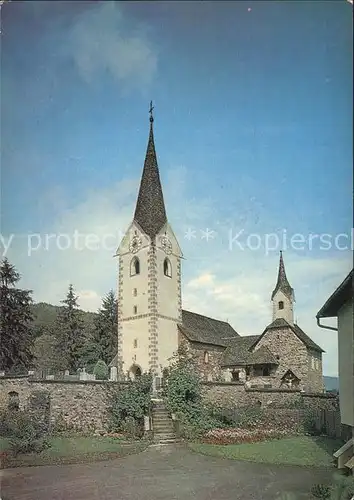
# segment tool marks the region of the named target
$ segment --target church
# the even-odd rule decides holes
[[[244,383],[246,387],[283,388],[296,388],[308,392],[323,392],[322,363],[322,350],[294,321],[294,291],[287,279],[283,257],[281,252],[277,281],[271,299],[273,306],[272,322],[258,335],[242,336],[228,323],[182,309],[181,282],[181,267],[182,251],[167,217],[160,178],[154,139],[152,107],[150,107],[150,131],[142,176],[133,219],[117,250],[119,262],[118,295],[118,352],[111,364],[119,380],[133,379],[145,372],[150,372],[160,378],[181,343],[185,344],[196,360],[200,374],[205,381],[232,382]]]

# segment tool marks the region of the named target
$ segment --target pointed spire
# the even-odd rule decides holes
[[[294,298],[293,297],[294,292],[288,281],[286,274],[285,269],[283,258],[282,251],[280,251],[280,256],[279,267],[277,283],[271,297],[272,301],[274,297],[278,290],[281,290],[284,294],[286,296],[290,299]]]
[[[134,221],[138,223],[141,228],[149,237],[153,239],[167,221],[162,189],[161,184],[154,141],[153,124],[154,120],[152,112],[153,112],[152,100],[149,108],[150,118],[150,129],[148,143],[144,165],[136,207],[134,217]]]

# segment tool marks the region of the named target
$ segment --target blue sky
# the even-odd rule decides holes
[[[279,247],[266,255],[264,248],[229,251],[229,230],[261,235],[287,230],[288,234],[351,234],[352,219],[352,5],[340,0],[332,2],[13,2],[2,7],[2,236],[14,235],[8,254],[23,274],[23,284],[34,290],[35,299],[58,303],[71,280],[79,292],[82,308],[97,309],[102,294],[116,285],[116,265],[109,251],[39,249],[28,257],[28,234],[71,233],[75,230],[96,234],[124,232],[132,216],[148,138],[148,106],[151,98],[155,105],[155,138],[168,215],[184,252],[184,306],[200,312],[228,319],[240,333],[259,333],[270,320],[269,297],[276,280]],[[284,256],[289,279],[296,290],[299,324],[326,349],[325,373],[336,374],[336,340],[331,332],[316,329],[313,316],[351,267],[350,241],[340,240],[349,250],[319,248],[287,249]],[[200,231],[209,228],[216,233],[211,241],[202,240]],[[190,241],[184,237],[187,227],[196,229],[198,237]]]

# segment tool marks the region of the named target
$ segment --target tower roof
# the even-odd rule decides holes
[[[152,103],[150,103],[150,131],[143,171],[141,179],[140,186],[134,217],[134,221],[138,223],[141,228],[150,238],[154,238],[159,231],[167,221],[162,189],[159,172],[154,141],[153,125],[154,119],[152,113],[153,110]]]
[[[283,292],[285,296],[289,298],[293,298],[293,289],[290,285],[287,278],[282,254],[282,251],[280,251],[280,258],[278,276],[277,282],[274,290],[271,297],[272,301],[275,295],[279,290]]]

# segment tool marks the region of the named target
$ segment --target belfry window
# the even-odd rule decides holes
[[[164,273],[165,276],[170,277],[172,276],[172,273],[171,264],[168,258],[165,258],[163,265],[163,269]]]
[[[136,257],[134,257],[131,262],[130,269],[130,275],[132,276],[140,274],[140,262],[138,258]]]
[[[138,311],[137,307],[135,304],[133,308],[133,313],[136,315]]]
[[[283,301],[279,301],[278,304],[278,306],[279,310],[285,309],[284,308],[284,303]]]

